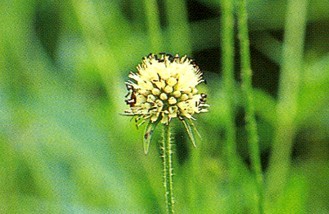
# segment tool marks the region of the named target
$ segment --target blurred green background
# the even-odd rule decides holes
[[[202,136],[197,149],[193,148],[181,124],[175,122],[174,187],[177,213],[234,213],[253,213],[257,211],[255,185],[250,166],[240,88],[238,45],[236,45],[236,81],[234,99],[234,109],[237,132],[238,163],[239,177],[234,189],[228,188],[228,170],[223,149],[225,131],[223,123],[226,110],[222,103],[221,78],[220,24],[221,10],[219,1],[211,0],[164,1],[148,0],[71,0],[65,1],[43,0],[0,0],[0,213],[165,213],[161,162],[159,144],[161,130],[157,130],[148,155],[144,156],[142,144],[143,127],[137,130],[134,121],[120,115],[127,107],[124,101],[126,92],[125,83],[129,71],[134,71],[141,58],[149,53],[167,52],[193,56],[203,72],[209,84],[200,86],[199,90],[208,93],[209,113],[197,116],[196,124]],[[267,205],[268,213],[329,213],[329,23],[329,0],[310,0],[307,9],[307,20],[302,67],[300,74],[294,135],[287,184],[278,203]],[[263,169],[266,175],[273,140],[275,133],[276,112],[285,25],[286,0],[254,0],[248,2],[248,9],[255,106]],[[234,201],[230,200],[232,194],[239,196]]]

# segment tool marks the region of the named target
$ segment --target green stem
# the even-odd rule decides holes
[[[223,0],[222,3],[223,16],[221,26],[222,24],[222,41],[221,46],[222,44],[223,69],[222,67],[223,73],[223,87],[225,99],[226,109],[226,127],[227,135],[226,133],[227,142],[228,158],[234,158],[236,154],[235,155],[236,150],[235,133],[234,118],[232,108],[232,98],[234,90],[234,52],[233,29],[234,22],[233,17],[233,2],[230,0]]]
[[[163,134],[163,143],[162,147],[163,151],[163,156],[164,178],[165,195],[167,211],[169,214],[174,213],[173,206],[174,202],[173,195],[173,174],[172,157],[172,153],[171,142],[170,137],[171,139],[170,133],[170,129],[169,125],[164,125]]]
[[[234,123],[234,118],[232,109],[233,103],[232,105],[234,90],[234,52],[233,29],[234,24],[233,13],[233,2],[230,0],[222,0],[222,10],[223,14],[221,26],[222,25],[221,37],[222,39],[221,46],[222,44],[222,56],[223,68],[222,66],[223,74],[223,89],[225,98],[224,102],[226,105],[225,111],[226,110],[225,118],[226,126],[227,154],[228,160],[231,164],[235,163],[236,151],[236,141],[235,143],[236,133]]]
[[[277,108],[277,112],[276,130],[269,165],[267,181],[267,195],[271,198],[268,198],[271,202],[281,194],[285,186],[290,165],[290,156],[295,134],[296,125],[295,121],[297,113],[297,103],[299,88],[300,77],[302,69],[303,59],[303,50],[308,0],[302,0],[298,1],[290,0],[288,2],[286,14],[287,15],[285,29],[282,63],[280,80],[280,84]]]
[[[177,53],[191,54],[192,53],[192,49],[190,40],[190,32],[188,20],[188,14],[186,6],[186,1],[169,0],[165,0],[167,1],[164,1],[167,20],[168,22],[168,26],[170,45],[170,51]]]
[[[150,34],[151,46],[154,52],[161,52],[163,51],[161,30],[160,24],[159,13],[158,9],[157,2],[156,0],[144,0],[144,3],[147,21],[148,32],[149,36]]]
[[[229,0],[221,0],[222,15],[221,22],[221,36],[222,60],[223,68],[222,66],[223,78],[223,93],[224,95],[223,104],[225,108],[223,115],[225,123],[226,142],[225,149],[225,154],[227,161],[229,172],[230,187],[231,196],[230,200],[234,205],[237,198],[234,189],[236,188],[237,168],[236,140],[236,130],[234,120],[234,107],[233,103],[234,95],[234,42],[234,33],[233,28],[234,24],[233,5],[233,1]]]
[[[255,118],[255,113],[253,100],[252,77],[252,72],[250,62],[250,58],[249,41],[247,19],[246,0],[240,0],[238,3],[238,27],[240,43],[241,70],[242,84],[242,91],[245,101],[244,100],[246,119],[246,126],[248,137],[250,154],[251,158],[251,164],[256,178],[256,182],[258,195],[258,209],[259,213],[264,213],[263,200],[263,177],[261,169],[261,164],[259,146],[259,142],[257,130],[257,126]]]

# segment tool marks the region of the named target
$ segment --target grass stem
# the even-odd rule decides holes
[[[168,214],[174,213],[173,204],[174,204],[173,191],[173,176],[172,151],[171,145],[170,126],[168,125],[164,125],[163,132],[163,146],[162,144],[163,152],[163,156],[164,178],[165,195],[167,212]]]
[[[158,6],[156,0],[144,0],[144,4],[147,21],[148,33],[150,37],[152,52],[161,52],[163,51],[161,30]]]
[[[228,158],[231,159],[235,159],[236,153],[236,142],[235,140],[236,136],[236,132],[234,124],[234,117],[232,109],[233,96],[234,92],[234,51],[233,28],[234,24],[233,9],[233,2],[229,0],[222,0],[222,12],[223,10],[222,19],[222,27],[221,36],[222,40],[221,44],[222,48],[222,58],[223,67],[222,65],[223,77],[223,87],[225,99],[226,108],[225,122],[226,120],[226,134]],[[230,163],[234,163],[236,161],[229,161]]]
[[[269,163],[267,182],[267,194],[269,201],[279,196],[283,191],[285,186],[290,165],[290,156],[294,139],[296,127],[295,120],[297,113],[297,103],[303,60],[303,51],[306,22],[307,8],[308,0],[303,0],[297,1],[293,0],[289,0],[287,4],[286,19],[283,53],[278,99],[277,112],[276,131],[272,148],[272,152]]]
[[[166,15],[168,23],[169,36],[170,46],[170,51],[175,53],[188,54],[192,54],[192,49],[190,40],[190,32],[188,18],[188,14],[187,10],[186,1],[167,0],[164,1],[165,5]]]
[[[225,110],[224,114],[226,139],[225,154],[229,170],[230,190],[232,192],[232,196],[233,204],[236,199],[234,192],[233,194],[236,184],[237,165],[236,142],[236,130],[234,120],[234,109],[233,105],[234,93],[234,41],[234,29],[233,31],[234,24],[233,5],[233,1],[229,0],[221,0],[222,15],[221,22],[221,37],[222,61],[223,83],[223,92],[224,96],[223,105],[225,106]]]
[[[264,213],[263,200],[263,177],[262,173],[260,155],[259,146],[259,142],[257,130],[257,126],[255,118],[255,113],[253,100],[252,77],[252,72],[250,62],[249,38],[248,33],[247,13],[246,6],[246,0],[240,0],[238,3],[238,11],[237,15],[238,19],[238,28],[240,43],[241,74],[242,84],[242,91],[244,99],[245,110],[246,124],[251,160],[251,164],[255,175],[258,195],[258,209],[259,213]]]

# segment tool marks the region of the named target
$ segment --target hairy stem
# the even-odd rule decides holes
[[[264,213],[263,200],[263,177],[261,168],[261,164],[259,146],[259,142],[257,130],[257,126],[255,118],[255,113],[253,100],[252,77],[252,72],[250,62],[250,58],[249,41],[247,19],[246,0],[240,0],[238,3],[238,27],[240,43],[241,70],[242,87],[242,91],[244,98],[244,102],[246,118],[246,126],[248,138],[250,154],[251,158],[251,164],[255,175],[258,195],[258,209],[259,213]]]
[[[170,129],[169,125],[164,125],[163,134],[163,143],[162,147],[163,151],[162,157],[163,157],[164,180],[165,194],[166,203],[167,213],[174,213],[173,206],[174,202],[173,195],[173,175],[172,156],[172,152],[170,136]]]

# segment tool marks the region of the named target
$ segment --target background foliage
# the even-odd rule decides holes
[[[253,213],[257,211],[255,183],[250,168],[240,86],[238,45],[236,45],[236,78],[233,109],[237,131],[238,162],[235,167],[239,174],[233,189],[228,187],[228,168],[224,150],[225,140],[224,123],[226,110],[223,101],[220,44],[220,26],[221,8],[218,0],[159,1],[145,0],[71,0],[67,1],[37,0],[1,0],[0,6],[0,100],[0,213],[164,213],[164,205],[161,162],[159,152],[159,132],[155,137],[148,155],[144,155],[142,145],[142,129],[137,130],[133,121],[120,115],[127,107],[124,102],[126,91],[124,83],[130,70],[134,71],[141,58],[151,52],[167,52],[185,54],[195,57],[209,84],[201,86],[200,90],[208,93],[210,112],[199,116],[196,124],[202,136],[197,149],[193,148],[186,135],[181,124],[175,122],[175,174],[174,178],[176,209],[178,213],[233,213]],[[268,213],[329,213],[329,107],[329,25],[328,0],[310,0],[308,6],[303,58],[296,103],[297,109],[293,133],[293,146],[289,162],[290,166],[286,184],[276,203],[269,203],[265,206]],[[276,114],[282,59],[282,53],[287,5],[285,0],[253,0],[248,3],[248,9],[255,106],[263,169],[266,177],[273,139],[276,134],[275,124],[280,116]],[[288,116],[291,109],[285,109]],[[236,196],[232,202],[230,195]]]

